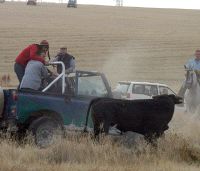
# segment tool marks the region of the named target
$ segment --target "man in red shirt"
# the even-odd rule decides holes
[[[45,53],[49,52],[49,43],[45,40],[43,40],[39,43],[41,44],[34,44],[30,45],[23,50],[21,52],[16,58],[14,68],[14,70],[16,74],[20,84],[24,75],[25,69],[27,64],[30,60],[34,60],[39,61],[45,64],[45,60],[44,59],[41,55],[43,53],[47,54]]]

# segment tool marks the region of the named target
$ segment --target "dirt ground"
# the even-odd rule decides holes
[[[76,57],[77,65],[77,69],[90,70],[96,70],[105,72],[113,87],[118,80],[153,81],[169,84],[173,89],[177,91],[184,76],[183,65],[200,45],[199,29],[200,23],[200,11],[196,10],[154,9],[119,7],[91,6],[80,5],[77,9],[71,8],[67,8],[65,4],[39,4],[36,6],[28,6],[24,3],[20,2],[7,2],[0,5],[0,57],[1,61],[0,66],[0,74],[11,73],[12,77],[12,84],[17,85],[17,81],[13,71],[13,66],[15,58],[18,54],[26,45],[39,42],[43,39],[47,39],[50,43],[50,51],[52,58],[56,53],[61,45],[67,45],[68,51]]]

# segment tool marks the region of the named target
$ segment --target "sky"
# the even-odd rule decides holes
[[[152,8],[150,7],[157,8],[172,8],[189,9],[200,9],[200,0],[123,0],[123,6],[141,7],[147,7]],[[116,0],[77,0],[78,4],[83,4],[100,5],[104,5],[115,6],[116,4]],[[40,1],[47,2],[57,2],[55,3],[64,2],[68,2],[68,0],[38,0],[39,3]],[[18,1],[27,1],[25,0],[15,0]]]
[[[173,8],[190,9],[200,9],[200,0],[123,0],[124,7],[125,6],[143,7],[148,7],[165,8]],[[114,6],[116,3],[116,1],[114,0],[78,0],[78,3],[83,4],[93,4],[106,5],[110,5]]]

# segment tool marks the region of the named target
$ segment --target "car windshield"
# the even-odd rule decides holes
[[[172,90],[167,87],[164,86],[160,86],[159,89],[160,94],[174,94],[175,96],[175,94]]]
[[[78,95],[94,96],[97,97],[104,97],[108,95],[108,92],[104,83],[101,76],[85,76],[81,77],[78,77]]]
[[[118,92],[125,93],[127,92],[130,85],[130,83],[118,83],[114,91]]]
[[[133,94],[145,94],[143,95],[153,96],[158,95],[158,93],[157,86],[155,85],[138,84],[134,84],[133,88],[132,90]]]

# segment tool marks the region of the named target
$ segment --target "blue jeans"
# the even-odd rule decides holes
[[[24,66],[17,63],[15,63],[14,66],[14,70],[16,74],[19,81],[20,84],[21,82],[25,72],[25,67]]]

